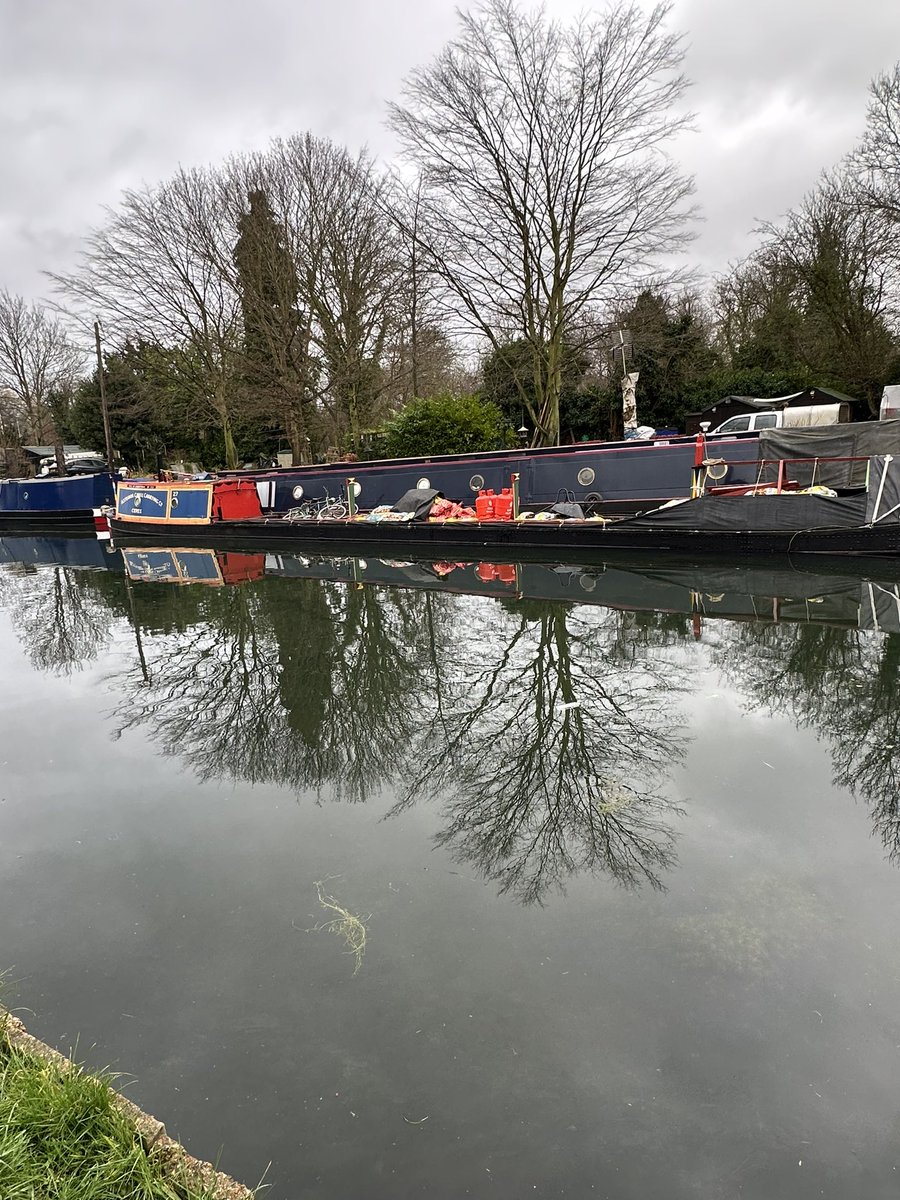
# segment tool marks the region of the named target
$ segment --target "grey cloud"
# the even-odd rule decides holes
[[[435,53],[455,28],[454,0],[299,0],[82,0],[77,6],[69,0],[0,0],[0,284],[36,297],[48,292],[40,271],[69,267],[80,237],[124,187],[164,177],[179,165],[215,161],[234,151],[261,147],[274,135],[305,129],[389,158],[394,147],[383,122],[385,101],[397,96],[403,75]],[[844,154],[862,128],[868,79],[900,56],[900,6],[865,0],[851,10],[837,0],[678,0],[670,23],[685,32],[699,132],[682,140],[677,153],[698,178],[698,199],[707,217],[691,253],[702,267],[715,269],[746,250],[755,220],[776,217],[799,199],[821,170]],[[547,0],[550,11],[568,15],[580,6],[575,0]],[[784,116],[758,122],[779,95],[784,101]]]

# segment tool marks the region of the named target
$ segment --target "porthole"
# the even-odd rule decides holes
[[[421,477],[417,482],[416,487],[419,489],[431,489],[431,484],[429,479],[425,477]]]
[[[592,592],[596,586],[596,578],[592,575],[583,574],[578,577],[579,584],[582,590],[586,592]]]
[[[471,491],[476,493],[480,491],[484,488],[484,477],[479,474],[475,474],[470,478],[469,486]]]
[[[577,479],[580,484],[585,487],[589,486],[595,481],[595,471],[589,467],[584,467],[577,473]]]
[[[292,494],[293,499],[298,500],[302,499],[304,492],[304,488],[300,485],[293,487]]]
[[[23,492],[23,499],[27,500],[29,496],[29,494],[27,491]]]
[[[359,497],[362,489],[361,485],[358,481],[354,481],[353,486],[353,491],[354,497]]]

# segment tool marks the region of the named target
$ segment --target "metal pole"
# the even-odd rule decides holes
[[[513,502],[512,507],[512,515],[514,520],[518,520],[520,513],[520,506],[519,483],[520,477],[519,473],[513,473],[511,477]]]
[[[346,487],[349,515],[353,519],[356,515],[357,510],[356,501],[356,495],[355,488],[356,480],[352,477],[346,480]]]
[[[108,471],[112,471],[114,466],[111,430],[106,396],[103,360],[101,346],[100,323],[98,319],[94,324],[96,350],[101,407],[105,440]]]

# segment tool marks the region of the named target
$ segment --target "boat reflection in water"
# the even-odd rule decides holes
[[[708,565],[677,566],[665,561],[643,565],[443,562],[286,554],[278,555],[191,548],[155,549],[125,547],[121,552],[126,573],[132,581],[214,585],[237,584],[269,577],[322,580],[356,586],[392,587],[518,600],[561,601],[638,612],[679,614],[695,618],[695,636],[701,636],[703,619],[824,624],[900,633],[900,585],[896,581],[871,579],[847,570],[846,563],[833,573],[760,565],[720,568]]]
[[[141,549],[123,549],[122,558],[127,577],[132,581],[217,586],[242,583],[260,579],[265,575],[265,555],[189,548],[183,549]]]

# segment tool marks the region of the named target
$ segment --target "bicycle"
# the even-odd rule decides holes
[[[284,519],[290,521],[321,520],[332,520],[346,518],[349,514],[348,506],[345,502],[332,497],[326,492],[323,497],[306,499],[300,506],[289,509],[284,515]]]

